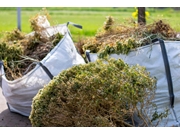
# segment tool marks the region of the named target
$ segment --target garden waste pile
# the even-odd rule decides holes
[[[31,26],[34,31],[26,35],[22,34],[20,31],[16,30],[8,34],[4,40],[1,44],[1,48],[0,59],[4,62],[0,62],[0,88],[6,100],[8,107],[9,111],[18,113],[25,116],[29,116],[31,111],[32,101],[33,97],[37,94],[39,90],[49,83],[52,79],[62,71],[71,67],[75,65],[81,64],[85,64],[83,57],[79,54],[73,42],[68,26],[70,24],[80,28],[82,26],[69,22],[63,24],[59,24],[55,26],[50,26],[49,22],[46,15],[38,15],[29,20],[31,21]]]
[[[116,22],[114,18],[112,16],[108,16],[106,21],[104,22],[104,26],[98,30],[95,36],[84,40],[83,43],[81,40],[81,46],[83,51],[90,50],[90,52],[99,54],[99,58],[103,58],[111,54],[128,54],[130,50],[136,49],[137,48],[141,46],[144,46],[153,42],[151,41],[156,38],[160,38],[164,40],[170,40],[174,41],[176,40],[180,40],[177,36],[177,32],[173,29],[171,28],[169,24],[162,20],[156,21],[154,23],[146,25],[142,25],[136,26],[138,25],[131,22],[129,23],[126,22],[126,25]]]
[[[2,60],[5,68],[6,78],[11,81],[21,77],[27,72],[27,68],[29,71],[33,69],[34,65],[29,68],[31,69],[28,69],[29,65],[33,63],[34,62],[41,61],[57,44],[63,37],[64,36],[58,33],[54,35],[50,35],[46,32],[46,28],[50,27],[50,25],[47,19],[48,19],[48,14],[46,10],[42,10],[41,12],[30,19],[31,27],[31,28],[33,32],[29,34],[26,34],[16,29],[11,32],[5,32],[6,36],[4,38],[0,43],[0,52],[1,50],[0,56],[0,60]]]
[[[153,104],[158,108],[154,109],[148,109],[152,112],[158,112],[157,113],[159,117],[164,116],[157,124],[153,122],[153,126],[180,126],[180,122],[179,121],[180,117],[179,108],[180,104],[179,99],[179,85],[178,81],[180,77],[177,73],[180,72],[179,64],[180,65],[179,59],[180,49],[180,42],[179,33],[172,29],[169,24],[164,21],[160,20],[154,22],[154,23],[146,25],[139,25],[131,23],[133,25],[126,23],[126,25],[119,24],[110,16],[104,24],[104,26],[97,32],[95,36],[86,40],[81,45],[83,50],[86,51],[86,57],[89,62],[93,62],[101,58],[110,58],[121,59],[129,65],[134,65],[138,64],[145,67],[148,72],[149,72],[151,77],[155,77],[157,80],[157,87],[155,91],[154,99],[152,100]],[[161,115],[163,112],[167,112],[165,114]],[[151,113],[149,116],[151,117]]]
[[[170,27],[170,25],[161,20],[154,22],[153,24],[136,26],[137,25],[122,25],[115,22],[112,16],[108,16],[104,26],[98,30],[95,36],[84,40],[77,43],[79,50],[90,50],[90,52],[98,54],[99,58],[104,58],[81,65],[77,65],[65,70],[51,80],[49,84],[42,88],[33,99],[32,110],[29,118],[33,126],[45,126],[49,127],[52,126],[85,127],[120,126],[157,126],[160,121],[169,115],[168,108],[163,108],[159,111],[156,104],[152,100],[154,99],[157,83],[156,77],[150,75],[146,68],[140,65],[129,65],[120,59],[115,59],[108,57],[111,54],[128,54],[131,50],[135,50],[139,47],[151,44],[153,39],[160,38],[165,40],[178,41],[177,32]],[[159,95],[166,98],[168,94],[164,95],[160,93]]]

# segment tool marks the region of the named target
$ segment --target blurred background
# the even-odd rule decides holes
[[[137,7],[47,7],[46,10],[48,11],[49,15],[48,21],[49,21],[51,26],[59,24],[67,23],[69,21],[79,24],[83,26],[82,30],[77,29],[73,27],[69,26],[71,33],[74,38],[75,42],[76,41],[81,37],[89,37],[94,36],[97,31],[103,24],[106,19],[106,16],[113,16],[118,22],[127,24],[128,20],[130,20],[136,22],[138,21],[137,11]],[[147,24],[151,23],[160,19],[170,24],[171,27],[177,31],[180,31],[180,7],[145,7],[145,12],[147,13],[145,19]],[[3,33],[7,31],[11,31],[17,28],[18,27],[17,14],[18,8],[16,7],[0,7],[0,38],[2,38],[4,34]],[[26,33],[30,33],[31,31],[30,22],[30,18],[34,16],[40,12],[44,7],[21,7],[20,10],[21,31]]]

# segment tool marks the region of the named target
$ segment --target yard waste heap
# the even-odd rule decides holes
[[[180,85],[179,81],[180,75],[180,63],[179,59],[180,49],[180,34],[170,27],[170,25],[164,21],[160,20],[154,22],[154,23],[146,25],[139,25],[132,23],[129,26],[127,22],[126,25],[118,24],[111,16],[108,17],[102,28],[98,30],[94,37],[86,39],[83,44],[81,41],[82,50],[83,49],[88,62],[94,62],[98,59],[107,58],[123,59],[122,60],[129,65],[134,65],[139,64],[140,66],[144,66],[149,73],[151,77],[155,77],[157,80],[157,87],[155,91],[154,99],[152,101],[156,108],[154,110],[152,105],[148,106],[151,113],[148,115],[151,119],[154,111],[159,115],[156,116],[161,116],[161,113],[167,112],[167,115],[160,120],[157,125],[157,120],[152,122],[154,126],[158,126],[162,127],[166,126],[170,127],[175,126],[180,126],[180,100],[179,89]]]
[[[52,50],[63,37],[63,35],[57,32],[57,34],[50,34],[52,35],[45,34],[46,30],[46,28],[50,27],[50,25],[47,19],[48,19],[48,14],[46,10],[41,11],[41,12],[30,19],[31,27],[31,28],[33,32],[29,34],[26,34],[16,29],[11,32],[6,32],[5,35],[6,35],[3,40],[0,44],[0,52],[1,50],[0,56],[0,60],[2,60],[4,65],[5,69],[6,76],[8,80],[12,81],[18,78],[22,77],[28,68],[33,62],[40,61]],[[31,66],[29,70],[28,71],[32,70],[35,66]]]
[[[143,25],[138,25],[133,22],[126,22],[126,26],[125,24],[116,22],[114,18],[112,16],[108,16],[103,26],[99,29],[94,37],[88,38],[83,41],[81,41],[81,46],[83,51],[89,50],[93,53],[98,53],[99,57],[99,58],[103,58],[109,55],[114,53],[118,54],[122,53],[123,54],[128,54],[130,50],[136,49],[139,47],[152,43],[152,40],[156,38],[160,38],[164,40],[178,41],[180,40],[177,36],[177,32],[171,28],[169,24],[161,20],[155,22],[151,24]]]
[[[79,54],[73,42],[72,37],[68,28],[68,25],[72,25],[82,29],[80,25],[69,22],[63,24],[59,24],[55,26],[50,26],[46,15],[39,15],[39,14],[31,19],[31,26],[34,31],[26,35],[22,34],[20,31],[16,30],[8,34],[8,35],[4,42],[0,44],[0,46],[2,53],[0,53],[0,57],[2,61],[0,61],[0,88],[7,102],[8,107],[11,112],[15,112],[25,116],[29,116],[31,111],[32,100],[39,90],[49,83],[51,79],[62,71],[71,67],[72,66],[80,64],[85,64],[83,57]]]
[[[159,81],[146,70],[146,67],[132,63],[128,65],[124,60],[132,50],[134,50],[152,43],[152,39],[160,38],[165,40],[178,41],[177,34],[169,25],[160,20],[152,24],[144,26],[126,26],[116,23],[110,15],[105,23],[105,24],[97,33],[94,37],[86,39],[78,43],[79,49],[80,50],[91,50],[90,58],[93,58],[93,53],[99,56],[94,59],[85,65],[78,65],[64,71],[54,78],[49,84],[39,91],[37,95],[34,97],[30,119],[33,126],[73,126],[80,127],[91,126],[95,127],[110,126],[159,126],[159,123],[168,124],[163,121],[169,118],[170,110],[168,105],[159,110],[159,104],[164,104],[164,99],[159,102],[152,102],[156,99],[157,85],[159,90]],[[119,58],[115,59],[110,58],[111,54],[124,54],[123,59]],[[169,100],[167,94],[164,98],[168,99],[166,103],[169,104]],[[168,92],[168,90],[162,90],[162,94]],[[137,57],[133,54],[132,61]],[[140,61],[144,60],[142,55]],[[162,95],[161,92],[157,94]],[[165,83],[164,77],[163,82]]]

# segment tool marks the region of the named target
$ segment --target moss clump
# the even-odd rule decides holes
[[[29,118],[33,126],[44,126],[51,127],[49,126],[82,127],[100,127],[105,126],[103,127],[111,126],[109,127],[118,126],[135,126],[133,119],[135,112],[137,113],[140,120],[143,121],[140,126],[147,126],[148,121],[147,116],[144,116],[142,112],[143,108],[150,104],[153,97],[156,84],[156,80],[148,75],[149,74],[144,67],[138,66],[138,65],[130,67],[121,60],[108,59],[106,62],[99,59],[95,62],[82,65],[78,65],[70,68],[62,72],[57,76],[46,86],[37,93],[33,100],[32,106],[32,110]]]

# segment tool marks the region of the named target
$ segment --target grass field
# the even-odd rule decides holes
[[[71,33],[75,40],[78,40],[78,37],[84,37],[94,36],[96,32],[103,24],[107,16],[111,15],[112,16],[121,23],[126,22],[127,19],[132,19],[132,14],[135,10],[136,9],[131,7],[127,8],[124,7],[120,8],[109,8],[111,7],[105,8],[102,7],[98,8],[97,7],[91,8],[70,7],[68,8],[54,7],[45,8],[49,11],[50,16],[50,21],[51,25],[53,25],[65,23],[69,21],[79,24],[83,26],[83,30],[80,30],[70,26]],[[178,16],[180,15],[180,11],[177,11],[170,8],[163,9],[151,8],[146,8],[146,12],[147,10],[150,14],[150,16],[146,23],[151,23],[156,20],[158,19],[162,19],[167,21],[171,26],[173,28],[177,31],[180,31],[180,19]],[[16,28],[17,28],[17,9],[15,8],[5,8],[1,7],[0,10],[0,37],[3,37],[3,32],[7,31],[11,31]],[[21,7],[21,25],[22,32],[28,33],[31,32],[30,24],[29,19],[33,16],[37,14],[43,8],[27,8],[23,7],[22,9]]]

